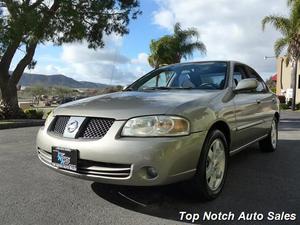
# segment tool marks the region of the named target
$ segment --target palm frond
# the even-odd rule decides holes
[[[206,47],[203,42],[197,41],[198,42],[189,43],[182,46],[180,51],[181,53],[183,58],[185,59],[189,58],[193,56],[193,51],[198,50],[199,50],[201,54],[205,55],[207,51],[206,48]]]
[[[272,25],[278,30],[285,35],[287,35],[289,33],[291,26],[291,21],[287,18],[280,16],[272,15],[270,16],[266,16],[262,21],[262,29],[265,30],[266,24],[270,24]]]
[[[157,59],[155,59],[155,55],[149,55],[148,59],[148,63],[149,63],[151,67],[156,68],[157,68],[158,64]]]
[[[289,6],[293,6],[293,4],[299,2],[299,0],[287,0],[287,5]]]
[[[282,52],[283,52],[284,48],[288,46],[289,45],[289,41],[288,38],[281,38],[277,40],[276,41],[274,45],[274,51],[277,58]]]
[[[193,51],[198,50],[203,54],[206,54],[206,48],[204,44],[199,39],[199,33],[196,28],[182,29],[180,23],[176,23],[174,27],[174,35],[166,35],[162,37],[157,40],[152,40],[150,44],[150,54],[148,58],[148,62],[152,67],[156,67],[161,64],[169,64],[176,63],[180,62],[182,57],[186,59],[193,55]]]
[[[175,35],[181,31],[182,31],[181,26],[181,25],[178,21],[174,26],[174,33]]]
[[[185,41],[190,38],[194,38],[193,37],[197,39],[200,37],[198,36],[200,36],[198,31],[194,28],[189,28],[189,29],[182,31],[180,35],[181,35],[181,39],[184,41]]]
[[[290,6],[294,3],[295,0],[287,0],[287,5]]]
[[[290,20],[292,24],[292,27],[295,31],[299,33],[300,31],[300,0],[294,0],[291,2],[293,2],[291,6],[293,7],[291,9]]]

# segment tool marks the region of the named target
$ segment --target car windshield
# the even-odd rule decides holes
[[[141,78],[134,83],[128,87],[128,90],[135,90],[139,91],[148,90],[188,89],[224,89],[227,72],[227,63],[223,62],[204,62],[202,63],[186,64],[182,64],[165,67],[155,70]]]

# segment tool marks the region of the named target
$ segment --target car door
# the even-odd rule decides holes
[[[255,90],[250,91],[245,91],[236,93],[234,97],[235,113],[236,122],[235,123],[235,133],[236,137],[234,143],[232,143],[232,148],[233,150],[243,146],[259,138],[262,132],[261,128],[264,122],[261,113],[262,108],[261,107],[262,95]],[[233,87],[237,86],[238,82],[243,79],[252,78],[248,68],[242,64],[235,64],[233,71]]]
[[[277,103],[275,95],[271,92],[269,90],[267,86],[263,80],[258,74],[255,70],[250,67],[247,66],[247,70],[250,77],[252,78],[256,78],[258,82],[258,86],[256,90],[257,96],[257,102],[259,106],[258,109],[258,119],[265,122],[263,124],[259,125],[259,129],[258,131],[260,136],[262,136],[268,133],[270,129],[273,118],[275,113],[276,103]]]

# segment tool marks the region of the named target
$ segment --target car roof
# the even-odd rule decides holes
[[[195,64],[206,63],[216,63],[214,62],[219,63],[217,62],[221,63],[224,62],[222,63],[238,64],[242,64],[246,65],[247,64],[238,61],[232,60],[210,60],[206,61],[200,61],[186,62],[176,63],[174,64],[164,65],[158,68],[166,68],[172,66],[189,65]]]

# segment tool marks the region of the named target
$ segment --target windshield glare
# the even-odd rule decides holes
[[[225,85],[226,76],[227,72],[227,63],[223,62],[208,62],[206,63],[202,63],[186,64],[176,65],[156,70],[140,79],[132,85],[130,87],[131,90],[137,90],[141,91],[145,90],[168,89],[223,89]]]

